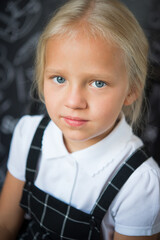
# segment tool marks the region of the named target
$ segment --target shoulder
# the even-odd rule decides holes
[[[112,213],[115,219],[115,230],[121,234],[127,234],[135,236],[135,235],[139,234],[139,236],[145,236],[155,234],[159,232],[160,226],[160,169],[156,162],[155,162],[153,158],[150,158],[145,162],[132,174],[128,180],[124,185],[114,201],[114,203],[112,206]]]
[[[156,199],[158,204],[160,208],[160,206],[158,202],[160,201],[160,169],[158,165],[152,157],[148,159],[135,170],[124,185],[119,193],[119,197],[125,195],[125,201],[129,201],[129,198],[132,198],[133,201],[130,202],[134,203],[133,202],[138,200],[142,203],[147,197],[146,201],[150,200],[150,204],[152,204],[153,203],[152,198],[156,201]],[[128,196],[127,196],[123,193],[126,192]]]
[[[15,129],[14,134],[20,133],[18,134],[21,136],[25,136],[23,135],[28,136],[33,134],[36,129],[43,116],[41,115],[29,116],[31,115],[26,115],[22,117],[18,122]]]
[[[36,115],[34,116],[26,115],[21,118],[20,119],[17,124],[14,130],[12,139],[11,144],[11,146],[13,142],[19,143],[21,146],[24,143],[28,143],[28,145],[31,141],[38,126],[38,125],[43,117],[43,115]]]
[[[43,117],[42,115],[34,115],[36,116],[25,115],[19,120],[15,128],[12,139],[11,144],[11,148],[13,144],[20,145],[22,149],[23,148],[24,148],[28,150],[38,125]]]
[[[156,188],[160,187],[160,169],[158,165],[152,157],[149,158],[135,170],[126,183],[124,187],[126,187],[126,188],[130,185],[136,185],[136,189],[143,188],[143,191],[146,192],[146,191],[149,187]],[[146,187],[148,188],[145,188]]]
[[[19,120],[16,126],[13,134],[12,141],[20,142],[20,144],[27,144],[27,145],[31,143],[31,139],[32,140],[36,130],[39,124],[43,117],[43,115],[36,115],[32,116],[28,115],[25,115]]]
[[[9,155],[8,162],[8,169],[12,175],[20,180],[25,180],[25,170],[26,162],[30,145],[34,135],[39,123],[43,117],[42,115],[38,115],[34,116],[26,115],[21,118],[18,122],[14,130],[14,131],[11,142]]]

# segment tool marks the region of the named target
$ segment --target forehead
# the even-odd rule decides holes
[[[108,79],[119,79],[123,78],[126,79],[126,70],[122,52],[116,45],[104,40],[100,38],[90,38],[80,35],[75,38],[50,38],[47,43],[46,47],[45,66],[45,73],[51,74],[60,75],[66,78],[83,79],[87,79],[91,76],[96,78],[100,77],[99,81],[107,78]]]
[[[119,63],[123,64],[124,62],[124,55],[122,50],[114,42],[109,39],[104,39],[104,38],[86,35],[82,31],[75,36],[73,37],[69,37],[68,35],[60,36],[55,36],[48,39],[46,45],[46,53],[45,51],[46,60],[47,62],[49,57],[58,58],[59,55],[65,59],[65,58],[70,56],[70,58],[73,57],[81,57],[80,59],[90,59],[96,60],[96,57],[100,62],[101,58],[107,62],[109,58],[110,59],[118,60]]]

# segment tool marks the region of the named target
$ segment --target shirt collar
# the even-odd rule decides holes
[[[82,167],[85,168],[90,175],[93,176],[106,167],[110,164],[111,164],[113,160],[117,158],[117,157],[124,149],[126,145],[131,137],[132,133],[132,129],[131,128],[127,123],[123,115],[122,117],[118,124],[117,125],[109,135],[97,143],[93,145],[88,148],[72,153],[73,156]]]
[[[46,159],[53,159],[59,157],[64,157],[69,155],[76,160],[78,164],[88,172],[88,174],[92,176],[111,163],[116,157],[125,147],[131,137],[133,133],[131,127],[127,123],[124,116],[122,115],[121,119],[117,125],[109,135],[97,143],[87,148],[70,154],[64,145],[62,133],[60,129],[51,121],[48,126],[44,134],[42,144],[42,150]]]

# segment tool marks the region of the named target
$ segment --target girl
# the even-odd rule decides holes
[[[140,139],[133,134],[131,126],[137,126],[140,115],[146,77],[148,44],[142,30],[133,16],[118,0],[71,0],[61,7],[51,20],[41,36],[37,50],[36,73],[36,84],[40,97],[45,104],[49,116],[26,116],[21,119],[16,127],[12,141],[8,164],[8,172],[0,200],[0,239],[4,240],[19,239],[45,239],[96,240],[100,239],[111,240],[128,240],[159,239],[158,234],[160,230],[160,170],[154,160],[146,152]],[[24,217],[24,212],[29,220],[27,228],[19,233]]]

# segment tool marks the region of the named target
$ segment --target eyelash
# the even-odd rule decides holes
[[[98,80],[96,80],[92,82],[91,85],[92,86],[96,88],[100,88],[98,89],[102,88],[107,85],[104,81]],[[50,78],[56,83],[60,84],[64,84],[66,80],[66,79],[60,76],[51,76]],[[103,84],[99,86],[100,87],[96,86],[96,83]],[[62,82],[59,82],[58,79],[60,80],[61,78]]]
[[[59,84],[62,84],[66,81],[65,78],[64,78],[60,76],[54,76],[50,78],[55,82]],[[65,79],[64,80],[64,81],[60,83],[61,82],[58,82],[58,78]],[[56,78],[57,80],[55,80]],[[59,79],[59,80],[60,80],[61,79]]]
[[[93,84],[97,85],[95,84],[98,83],[103,84],[103,86],[98,86],[100,87],[96,86],[96,88],[102,88],[107,85],[104,81],[98,80],[94,81],[93,81],[91,85],[93,86]],[[95,86],[94,85],[94,87],[95,87]]]

